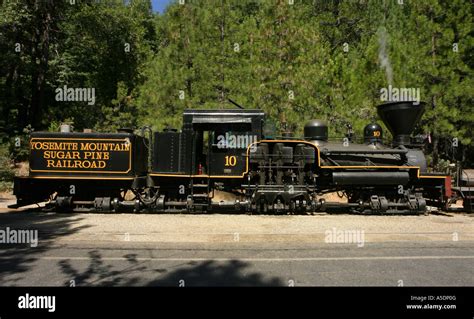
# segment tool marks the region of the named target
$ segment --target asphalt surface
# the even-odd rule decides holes
[[[27,253],[9,249],[2,252],[0,261],[1,285],[62,286],[75,285],[136,286],[330,286],[474,286],[474,256],[472,244],[433,243],[371,244],[360,250],[349,245],[334,247],[307,244],[294,246],[280,245],[218,245],[154,245],[138,244],[115,245],[73,244],[54,246],[37,253],[33,252]]]
[[[38,230],[38,245],[12,243],[0,245],[0,286],[9,286],[249,286],[474,286],[474,221],[472,215],[380,216],[325,215],[311,216],[183,215],[131,215],[79,214],[67,215],[24,212],[0,213],[0,228]],[[342,243],[337,242],[341,231],[357,231],[350,237],[341,237]]]

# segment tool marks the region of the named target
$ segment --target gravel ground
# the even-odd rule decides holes
[[[154,242],[264,242],[268,241],[291,242],[324,242],[327,232],[348,231],[364,231],[365,242],[396,241],[424,241],[447,240],[474,241],[474,220],[472,216],[461,214],[410,216],[367,216],[345,215],[288,216],[248,215],[154,215],[124,214],[67,214],[18,212],[0,214],[0,222],[3,227],[28,228],[37,228],[40,233],[57,231],[50,226],[53,221],[59,225],[68,225],[59,231],[67,233],[56,238],[62,241],[77,240]]]

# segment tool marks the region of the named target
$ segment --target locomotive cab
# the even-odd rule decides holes
[[[246,168],[246,153],[249,145],[261,139],[264,120],[264,113],[257,110],[186,110],[183,116],[183,126],[181,132],[163,132],[155,133],[154,140],[155,140],[153,174],[158,176],[175,175],[186,175],[191,176],[200,175],[219,178],[234,177],[241,177]]]

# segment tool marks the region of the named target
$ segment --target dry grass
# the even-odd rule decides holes
[[[15,176],[28,176],[29,174],[29,163],[27,162],[18,162],[20,163],[16,163],[15,166],[14,170],[15,172]]]

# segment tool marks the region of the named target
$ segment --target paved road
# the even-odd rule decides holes
[[[266,285],[367,286],[394,286],[402,284],[406,286],[474,286],[474,259],[473,246],[469,244],[438,242],[434,243],[371,244],[360,250],[349,245],[333,247],[306,244],[293,246],[283,245],[218,245],[214,244],[172,245],[156,245],[129,243],[124,246],[87,243],[54,246],[40,252],[3,251],[0,257],[1,285],[61,286],[73,284],[82,285],[199,286],[242,286]]]
[[[398,286],[474,286],[474,225],[472,215],[416,216],[374,216],[322,215],[318,216],[160,215],[113,215],[83,214],[67,215],[18,212],[0,214],[0,228],[38,230],[39,241],[37,247],[26,244],[3,244],[0,248],[0,286],[45,286],[91,285],[176,286],[289,286]],[[346,243],[337,243],[341,239]]]

